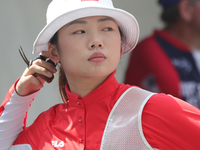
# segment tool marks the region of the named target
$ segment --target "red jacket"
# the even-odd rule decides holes
[[[1,111],[0,122],[0,147],[4,146],[2,145],[1,141],[4,141],[6,145],[9,141],[12,145],[31,146],[33,150],[48,149],[48,150],[59,149],[57,150],[66,149],[74,150],[73,149],[99,150],[102,137],[108,116],[114,105],[118,99],[123,93],[126,90],[131,87],[129,85],[119,84],[115,78],[113,73],[105,82],[85,97],[83,99],[78,95],[71,93],[66,86],[66,90],[69,100],[68,102],[55,105],[48,110],[40,114],[31,126],[22,128],[20,125],[16,125],[17,121],[23,122],[25,115],[32,100],[36,95],[29,96],[27,100],[27,108],[23,114],[24,117],[18,118],[6,118],[10,111],[13,114],[12,109],[17,115],[18,110],[22,111],[21,106],[24,104],[12,105],[13,101],[19,100],[23,99],[13,93],[15,86],[12,86],[8,93],[6,98],[0,108]],[[144,108],[142,115],[142,122],[143,132],[148,143],[154,148],[165,150],[173,149],[174,150],[200,150],[200,145],[199,141],[200,137],[200,111],[196,108],[184,102],[184,101],[173,98],[164,94],[156,94],[150,98]],[[20,133],[14,142],[12,136],[13,130],[17,130],[18,128]],[[13,120],[16,128],[9,128],[9,125],[13,124]],[[23,130],[21,133],[20,129]],[[9,100],[10,102],[8,107]]]

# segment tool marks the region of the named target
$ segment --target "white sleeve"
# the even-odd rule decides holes
[[[13,142],[15,141],[19,134],[23,129],[24,125],[24,120],[29,109],[31,104],[36,96],[38,92],[36,92],[30,95],[26,96],[19,96],[14,90],[14,92],[11,96],[9,101],[4,105],[4,110],[1,115],[0,118],[0,150],[8,150],[8,148],[12,146]]]

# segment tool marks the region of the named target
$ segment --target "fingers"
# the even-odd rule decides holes
[[[35,73],[43,75],[49,77],[49,78],[53,76],[53,74],[57,72],[57,71],[54,65],[48,62],[38,59],[36,60],[35,60],[29,68],[29,72],[28,70],[27,75],[30,75]]]
[[[32,65],[26,68],[26,69],[23,74],[21,78],[25,79],[26,80],[31,80],[28,82],[31,82],[36,85],[40,87],[41,87],[40,83],[41,84],[43,85],[45,81],[49,83],[53,80],[53,74],[57,72],[57,71],[54,65],[48,62],[44,61],[40,59],[36,59],[38,60],[33,61]],[[31,78],[28,78],[29,77]]]
[[[26,69],[18,82],[16,86],[16,91],[19,95],[23,96],[28,95],[35,92],[43,87],[43,85],[45,82],[46,80],[49,84],[51,82],[54,76],[53,74],[57,72],[57,70],[55,64],[49,60],[47,59],[46,62],[44,58],[42,61],[42,58],[38,57],[32,61],[32,63]],[[42,52],[39,54],[43,56],[46,58],[49,58],[49,56],[48,52]]]

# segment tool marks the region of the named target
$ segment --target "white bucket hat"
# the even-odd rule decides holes
[[[53,0],[49,5],[47,11],[46,18],[47,16],[47,23],[46,25],[39,34],[36,39],[33,46],[33,54],[43,51],[48,51],[48,43],[55,33],[62,27],[68,23],[75,20],[86,17],[95,16],[107,16],[113,18],[117,23],[119,27],[122,32],[123,37],[122,42],[122,53],[124,54],[129,52],[134,49],[138,41],[139,35],[139,28],[138,23],[134,16],[129,13],[125,11],[120,9],[114,8],[113,4],[111,0]]]

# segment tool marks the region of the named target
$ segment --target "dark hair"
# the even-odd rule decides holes
[[[59,79],[58,77],[59,90],[61,97],[64,103],[68,101],[68,98],[65,90],[65,86],[67,82],[67,79],[65,73],[63,69],[62,64],[61,64],[59,68]],[[49,42],[54,45],[56,45],[56,46],[59,51],[58,36],[58,31],[57,31],[50,40]],[[122,41],[124,37],[120,28],[119,29],[120,34]]]
[[[162,7],[163,8],[161,13],[160,18],[165,24],[172,24],[176,22],[179,18],[180,16],[178,8],[179,3],[177,3],[168,7]],[[158,3],[162,6],[161,1],[162,0],[158,0]]]
[[[161,7],[163,8],[162,12],[160,16],[161,20],[165,23],[167,24],[171,24],[176,23],[176,22],[180,17],[179,9],[178,7],[179,3],[180,2],[176,3],[167,7]],[[195,5],[198,0],[187,0],[193,5]],[[163,6],[162,5],[161,1],[163,0],[158,0],[159,5],[160,5]]]
[[[62,65],[60,65],[59,69],[58,73],[59,71],[58,85],[59,83],[59,90],[61,97],[63,101],[63,102],[67,102],[68,100],[68,98],[65,90],[65,86],[67,82],[67,79],[64,72]],[[59,50],[58,37],[58,33],[57,31],[51,39],[50,38],[50,43],[54,45],[56,45],[56,46]]]

